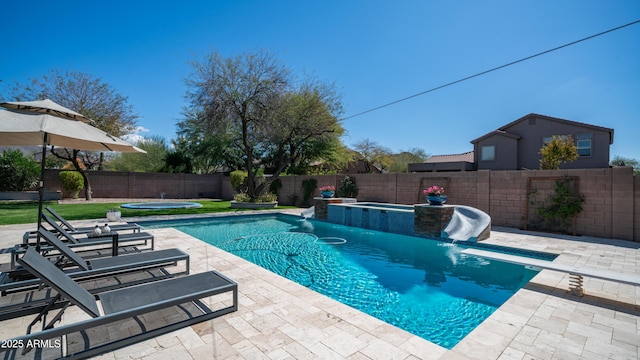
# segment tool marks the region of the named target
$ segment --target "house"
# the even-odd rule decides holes
[[[614,129],[531,113],[478,138],[471,141],[474,146],[474,151],[477,155],[474,162],[476,169],[481,170],[487,169],[494,170],[539,169],[540,157],[539,150],[554,135],[571,135],[577,147],[579,157],[575,161],[563,164],[562,168],[609,168],[610,146],[613,142]]]
[[[474,147],[472,152],[454,155],[440,155],[430,163],[413,164],[409,165],[410,172],[430,171],[463,171],[468,169],[477,170],[509,170],[540,169],[540,148],[555,135],[572,137],[577,147],[579,157],[575,161],[562,164],[561,168],[569,169],[584,168],[609,168],[610,146],[613,142],[614,129],[568,120],[531,113],[471,141]],[[473,167],[466,165],[461,169],[461,155],[473,157]]]
[[[434,155],[430,157],[423,163],[412,163],[408,165],[408,172],[428,172],[451,171],[471,171],[475,170],[474,159],[474,151],[470,151],[461,154],[441,155]]]

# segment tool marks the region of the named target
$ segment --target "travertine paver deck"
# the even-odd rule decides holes
[[[452,350],[445,349],[367,315],[173,229],[153,229],[158,248],[178,247],[191,254],[192,273],[216,268],[239,283],[239,311],[103,355],[101,359],[271,359],[516,359],[636,359],[640,357],[640,287],[585,277],[585,296],[581,298],[566,294],[568,275],[544,269],[524,288],[518,292]],[[488,243],[556,253],[558,263],[576,266],[585,266],[619,272],[640,274],[640,244],[614,240],[530,233],[509,229],[494,229]],[[33,229],[34,225],[0,226],[0,248],[5,248],[20,241],[23,231]],[[0,327],[0,340],[20,335],[25,327],[25,319],[4,321]],[[64,320],[69,321],[81,316],[76,309],[69,309]],[[95,222],[77,222],[90,225]]]

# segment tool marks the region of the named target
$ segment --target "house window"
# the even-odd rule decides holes
[[[579,157],[580,156],[591,156],[592,140],[592,135],[590,134],[577,134],[576,139],[576,144]]]
[[[481,160],[484,161],[494,161],[495,159],[495,148],[494,144],[489,146],[482,146],[481,151]]]
[[[565,140],[570,136],[568,135],[552,135],[554,136],[545,137],[541,140],[543,140],[543,145],[546,145],[552,141],[554,137],[558,138],[561,140]]]

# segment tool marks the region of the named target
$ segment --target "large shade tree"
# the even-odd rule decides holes
[[[222,131],[216,132],[212,132],[211,127],[203,124],[202,117],[194,113],[185,112],[185,118],[177,124],[177,138],[173,142],[175,151],[190,155],[191,166],[194,173],[205,174],[212,173],[218,171],[227,171],[242,168],[244,163],[241,150],[234,144],[231,134]]]
[[[267,149],[263,162],[267,171],[272,174],[279,174],[285,171],[290,174],[303,174],[307,173],[312,163],[320,159],[330,162],[345,150],[340,140],[340,136],[344,133],[343,128],[337,123],[335,114],[341,113],[341,103],[338,96],[331,87],[310,79],[293,92],[286,93],[281,98],[275,109],[271,114],[270,123],[265,132],[265,142]]]
[[[290,70],[283,65],[268,51],[259,51],[226,58],[215,51],[192,63],[193,71],[186,82],[188,89],[186,96],[189,104],[184,113],[185,117],[178,125],[182,140],[198,142],[194,146],[212,143],[216,146],[229,148],[226,163],[233,164],[241,160],[241,168],[247,171],[247,195],[253,200],[267,190],[270,182],[288,169],[323,157],[338,148],[334,145],[344,131],[337,119],[342,109],[340,100],[331,86],[309,79],[296,84]],[[259,173],[266,168],[272,175],[266,182],[257,181]]]
[[[114,136],[118,137],[131,132],[135,127],[138,116],[135,112],[127,97],[120,94],[108,84],[93,76],[79,71],[71,70],[63,71],[59,69],[53,69],[43,76],[29,79],[26,83],[15,82],[6,97],[10,101],[28,101],[39,100],[47,98],[61,105],[77,112],[93,120],[96,127]],[[55,156],[71,162],[76,170],[82,173],[84,182],[86,200],[91,200],[91,186],[88,177],[87,170],[94,169],[101,169],[104,161],[104,154],[74,149],[55,148],[52,152]]]

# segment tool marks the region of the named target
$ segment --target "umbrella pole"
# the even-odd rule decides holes
[[[44,189],[44,175],[47,144],[48,133],[45,133],[43,145],[42,157],[41,162],[41,173],[39,185],[39,194],[38,215],[37,222],[36,251],[39,252],[40,250],[40,239],[41,239],[40,235],[39,230],[41,226],[42,218],[42,211],[45,192]]]

